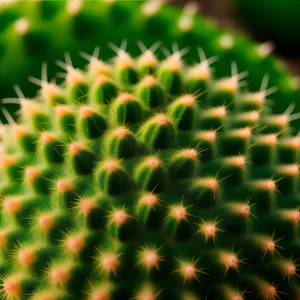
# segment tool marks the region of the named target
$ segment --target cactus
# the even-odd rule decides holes
[[[300,11],[299,1],[295,0],[286,1],[282,0],[270,1],[272,0],[261,1],[253,0],[255,1],[235,0],[236,7],[243,20],[252,32],[258,37],[263,40],[270,40],[274,42],[278,50],[289,55],[298,56],[300,48],[300,39],[295,29],[300,27],[299,15]]]
[[[39,76],[40,65],[45,61],[49,63],[49,75],[54,75],[57,70],[52,62],[57,59],[63,60],[64,51],[69,51],[73,58],[76,65],[80,67],[84,67],[84,60],[77,56],[79,51],[91,53],[96,44],[103,46],[110,42],[120,45],[121,41],[127,39],[129,43],[128,49],[132,55],[140,55],[139,49],[135,45],[137,41],[141,41],[148,47],[161,40],[169,50],[172,42],[177,41],[181,49],[195,45],[203,48],[209,57],[217,55],[218,60],[215,64],[215,77],[219,78],[230,75],[230,62],[236,61],[240,69],[249,71],[248,84],[250,91],[258,90],[263,76],[268,73],[270,80],[270,85],[278,87],[278,92],[272,96],[275,101],[274,112],[283,113],[288,106],[300,96],[300,91],[296,81],[291,75],[287,73],[281,63],[270,54],[272,50],[268,44],[257,45],[241,36],[220,29],[212,21],[195,14],[196,10],[194,5],[188,4],[183,11],[168,4],[163,0],[137,1],[117,1],[113,0],[99,1],[67,0],[57,1],[43,1],[5,0],[0,3],[0,98],[9,98],[14,97],[13,85],[18,84],[28,97],[33,97],[36,91],[35,86],[26,84],[28,76]],[[111,58],[111,54],[106,47],[102,47],[100,56],[105,60]],[[194,63],[196,55],[192,51],[186,55],[186,62]],[[296,110],[300,111],[299,101],[296,105]],[[18,107],[9,106],[11,112]]]
[[[205,57],[204,51],[199,62],[189,66],[184,60],[182,51],[175,51],[162,60],[158,59],[151,49],[134,58],[121,47],[111,62],[107,64],[95,56],[88,56],[89,62],[85,70],[73,67],[70,57],[66,56],[66,63],[58,62],[66,71],[64,83],[48,82],[44,67],[42,79],[30,78],[42,87],[33,102],[20,94],[20,119],[16,124],[5,109],[5,114],[10,124],[1,126],[0,160],[1,178],[0,190],[2,207],[1,211],[0,244],[1,296],[5,299],[55,300],[86,299],[181,299],[210,299],[239,300],[259,297],[270,300],[281,299],[299,299],[300,287],[298,282],[300,246],[299,235],[299,163],[300,138],[291,134],[290,122],[298,118],[298,114],[291,114],[291,109],[280,115],[271,113],[267,97],[273,91],[263,83],[261,90],[254,93],[241,91],[245,72],[239,73],[234,63],[230,77],[214,78],[212,67],[213,59]]]

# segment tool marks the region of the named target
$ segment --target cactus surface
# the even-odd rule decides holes
[[[84,61],[78,55],[79,51],[91,53],[96,45],[104,46],[109,42],[120,45],[123,40],[128,39],[128,48],[132,55],[139,55],[139,50],[135,45],[137,41],[141,41],[148,47],[161,40],[169,50],[172,43],[176,41],[180,48],[199,46],[203,48],[209,57],[217,55],[219,59],[214,65],[216,78],[230,75],[230,62],[235,61],[241,70],[249,70],[248,85],[250,91],[258,90],[263,76],[268,73],[270,80],[270,85],[278,87],[278,92],[273,95],[275,113],[283,113],[290,104],[300,97],[300,91],[297,83],[293,77],[287,73],[281,63],[270,54],[272,48],[267,44],[257,45],[243,37],[220,29],[213,22],[196,13],[195,6],[190,4],[183,10],[175,8],[161,0],[139,1],[87,1],[79,0],[45,1],[5,0],[0,3],[0,98],[14,97],[13,85],[18,84],[28,97],[34,96],[36,90],[34,86],[27,83],[28,76],[39,76],[40,65],[45,61],[49,63],[49,75],[54,75],[57,70],[54,66],[54,60],[58,59],[62,60],[65,51],[69,51],[77,66],[84,67]],[[111,54],[106,47],[102,47],[101,56],[105,60],[111,58]],[[194,63],[196,55],[192,52],[186,54],[186,62]],[[296,105],[296,110],[300,110],[299,101]],[[11,111],[17,107],[10,106]]]
[[[242,0],[235,0],[236,6],[243,20],[254,35],[262,40],[270,40],[274,42],[278,50],[289,55],[295,56],[299,56],[300,46],[300,37],[296,29],[300,27],[300,6],[298,0],[291,0],[287,1],[283,0],[274,0],[276,1],[268,0],[262,1],[256,0],[252,1]]]
[[[1,126],[0,159],[0,180],[1,210],[0,243],[1,294],[3,299],[58,300],[136,299],[140,300],[173,299],[177,300],[208,299],[239,300],[260,298],[267,300],[283,299],[298,300],[300,295],[298,259],[300,255],[299,222],[300,217],[299,166],[300,138],[291,134],[290,122],[299,116],[290,114],[291,109],[284,114],[273,114],[267,98],[271,91],[264,82],[260,90],[252,93],[240,91],[245,73],[239,73],[234,63],[231,76],[219,79],[214,77],[211,65],[215,59],[207,57],[201,50],[201,61],[190,66],[183,60],[183,51],[175,51],[162,60],[157,59],[151,49],[134,58],[122,47],[110,63],[106,63],[94,56],[85,55],[90,61],[84,70],[73,68],[70,57],[58,64],[66,70],[64,82],[60,85],[47,80],[45,69],[41,80],[30,78],[42,87],[33,101],[20,96],[20,117],[17,124],[4,109],[10,124]]]

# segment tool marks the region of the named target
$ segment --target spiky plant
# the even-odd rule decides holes
[[[243,0],[234,0],[238,11],[250,30],[258,37],[263,40],[272,40],[280,51],[287,54],[299,56],[300,46],[300,39],[299,35],[295,29],[300,27],[300,20],[299,16],[300,12],[300,4],[298,0],[292,0],[288,1],[282,0],[266,0],[262,1],[256,0],[251,1]]]
[[[135,59],[120,48],[112,63],[107,64],[95,57],[89,57],[90,62],[85,70],[75,69],[69,57],[66,63],[59,63],[66,71],[66,78],[62,86],[48,81],[45,75],[42,80],[32,79],[42,86],[34,101],[20,97],[21,110],[19,122],[1,126],[1,221],[0,234],[2,286],[1,292],[4,299],[54,300],[79,299],[135,299],[139,300],[172,299],[213,299],[236,300],[260,298],[267,300],[284,299],[300,299],[298,260],[300,253],[299,226],[299,161],[300,139],[290,134],[290,121],[297,117],[287,113],[280,115],[273,114],[267,104],[267,86],[254,93],[243,93],[239,88],[245,73],[239,73],[234,65],[232,76],[214,80],[210,57],[190,66],[182,60],[182,52],[175,52],[160,62],[150,49]]]
[[[200,46],[204,49],[208,56],[216,56],[220,59],[215,63],[215,77],[219,78],[230,75],[230,62],[235,61],[240,69],[249,71],[248,86],[251,91],[259,89],[262,77],[267,73],[270,77],[270,85],[278,87],[278,92],[273,97],[275,101],[274,109],[275,113],[283,113],[290,104],[300,97],[300,90],[294,78],[286,72],[280,62],[270,54],[272,49],[268,43],[260,45],[255,44],[245,38],[218,28],[213,22],[196,13],[196,5],[188,4],[184,10],[173,7],[162,0],[138,1],[123,1],[111,0],[91,1],[75,0],[45,1],[5,0],[0,2],[0,98],[14,97],[13,85],[18,84],[28,96],[33,96],[36,90],[33,85],[27,85],[28,76],[39,76],[40,65],[45,61],[49,62],[49,73],[52,77],[56,71],[53,62],[57,59],[63,60],[64,51],[69,51],[74,59],[74,63],[80,67],[84,67],[84,61],[77,56],[79,51],[91,53],[96,45],[104,46],[109,42],[119,45],[126,38],[129,43],[129,50],[132,55],[139,55],[139,49],[134,45],[140,40],[148,47],[161,40],[168,49],[175,40],[180,48]],[[186,61],[193,64],[197,55],[192,51],[186,55]],[[104,60],[110,58],[111,54],[107,48],[102,47],[101,56]],[[295,110],[300,110],[298,102]]]

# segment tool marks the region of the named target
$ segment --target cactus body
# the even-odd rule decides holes
[[[245,93],[240,90],[242,75],[235,72],[230,77],[216,79],[206,59],[192,66],[185,64],[179,51],[160,61],[148,50],[148,62],[154,62],[146,75],[139,63],[146,54],[134,59],[121,48],[112,63],[105,65],[97,58],[92,59],[84,71],[68,65],[65,82],[61,85],[44,82],[38,95],[34,100],[20,99],[21,108],[20,119],[17,124],[2,125],[0,151],[1,187],[0,265],[2,286],[1,292],[4,299],[58,300],[75,299],[143,299],[212,299],[237,300],[258,297],[265,299],[299,299],[298,260],[300,253],[299,230],[299,162],[300,137],[291,135],[290,126],[293,114],[274,115],[267,106],[264,91],[256,93]],[[86,94],[82,95],[74,92],[77,86],[84,83]],[[218,103],[221,95],[231,100],[226,104]],[[134,82],[123,76],[130,69]],[[199,91],[198,86],[207,86],[206,94]],[[110,88],[98,88],[108,83]],[[176,79],[176,88],[171,84]]]

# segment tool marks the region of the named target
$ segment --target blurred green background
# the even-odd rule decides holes
[[[202,14],[212,17],[217,23],[233,30],[247,35],[251,38],[262,42],[266,41],[270,41],[274,43],[274,50],[278,56],[280,56],[294,74],[300,75],[300,0],[195,0],[192,2],[197,2],[201,8]],[[175,0],[174,2],[180,6],[185,6],[188,0]]]

